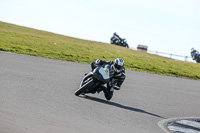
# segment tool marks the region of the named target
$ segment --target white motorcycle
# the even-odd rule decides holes
[[[109,65],[104,65],[96,68],[91,72],[85,75],[80,85],[80,87],[75,93],[76,96],[79,96],[81,94],[83,95],[87,93],[91,93],[93,94],[97,92],[99,92],[98,93],[102,91],[102,85],[108,84],[110,87],[108,87],[112,89],[106,91],[111,91],[108,93],[104,93],[107,100],[110,100],[113,94],[114,89],[113,88],[113,87],[115,84],[116,83],[114,79],[113,80],[114,74],[114,69]],[[105,95],[110,95],[108,96]]]

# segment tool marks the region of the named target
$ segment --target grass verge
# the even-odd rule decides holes
[[[171,59],[151,54],[144,52],[137,51],[113,45],[97,42],[86,40],[79,39],[71,37],[65,36],[43,31],[33,29],[15,25],[3,22],[0,21],[0,50],[5,51],[17,53],[37,56],[56,59],[76,62],[85,63],[89,64],[97,59],[109,60],[113,60],[116,58],[120,57],[124,59],[126,64],[125,66],[127,70],[128,69],[137,71],[146,72],[164,75],[186,78],[200,80],[200,64],[183,62],[175,61]]]

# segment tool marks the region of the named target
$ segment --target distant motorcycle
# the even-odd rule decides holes
[[[126,41],[126,39],[123,39],[119,37],[119,34],[118,36],[115,32],[111,38],[110,43],[113,44],[120,46],[126,47],[129,48],[129,46]]]
[[[81,94],[91,93],[93,94],[97,92],[101,92],[102,90],[101,86],[106,84],[112,87],[108,87],[112,89],[115,84],[115,80],[113,79],[114,75],[114,69],[109,65],[104,65],[96,68],[91,72],[85,75],[80,85],[80,87],[75,93],[76,96],[79,96]],[[114,90],[108,90],[112,92],[104,95],[113,95]],[[109,100],[108,98],[107,100]]]
[[[191,55],[193,60],[194,60],[198,63],[200,63],[200,55],[198,51],[193,48],[191,50]]]

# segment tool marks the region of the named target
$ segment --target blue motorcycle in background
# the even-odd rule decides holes
[[[200,63],[200,55],[198,51],[193,48],[191,50],[191,55],[193,60],[194,60],[198,63]]]

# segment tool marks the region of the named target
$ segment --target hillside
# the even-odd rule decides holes
[[[126,69],[145,72],[153,73],[172,76],[194,79],[200,79],[200,64],[183,62],[175,61],[171,59],[151,54],[144,52],[137,51],[109,44],[79,39],[75,38],[61,35],[43,31],[15,25],[6,23],[0,21],[0,51],[5,51],[36,56],[40,56],[43,57],[56,59],[76,62],[85,63],[89,64],[97,59],[109,60],[113,60],[116,58],[120,57],[124,59],[126,63]]]

